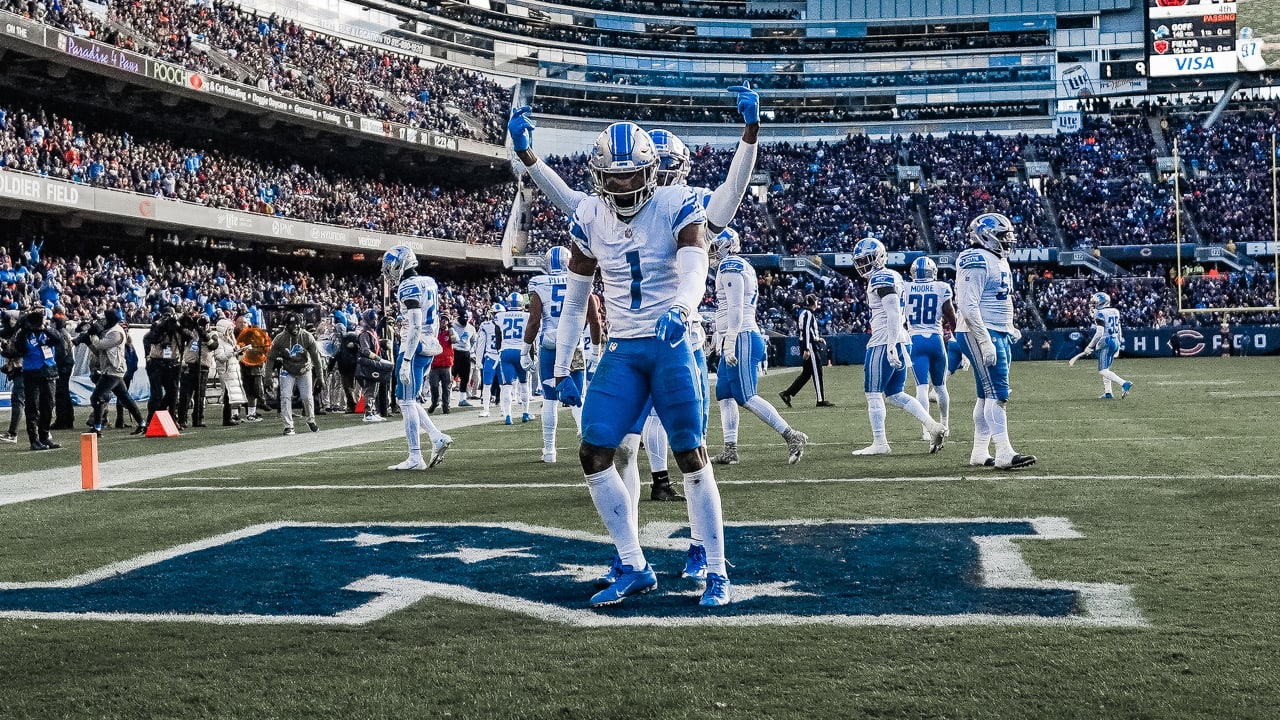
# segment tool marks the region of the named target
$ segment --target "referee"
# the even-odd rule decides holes
[[[800,312],[798,320],[802,363],[802,371],[795,381],[778,395],[788,408],[792,407],[791,401],[795,395],[812,377],[817,400],[816,407],[834,407],[834,403],[825,400],[822,368],[827,358],[827,343],[820,335],[815,312],[819,305],[819,298],[814,294],[808,294],[805,298],[805,308]]]

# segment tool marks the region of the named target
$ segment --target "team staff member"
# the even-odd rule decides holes
[[[788,408],[792,407],[791,400],[812,377],[817,400],[816,407],[834,407],[834,403],[827,401],[825,397],[822,365],[826,362],[827,342],[820,336],[816,313],[820,303],[816,294],[808,294],[805,298],[805,308],[801,312],[798,319],[802,365],[802,371],[795,381],[778,395]]]
[[[313,335],[302,327],[300,315],[290,312],[286,317],[285,330],[272,339],[266,364],[279,371],[279,397],[280,413],[284,426],[284,435],[295,435],[292,414],[292,396],[296,386],[302,403],[306,422],[311,432],[318,432],[318,427],[315,421],[315,406],[312,385],[313,372],[318,372],[322,365],[317,343]]]
[[[431,400],[427,413],[432,413],[441,406],[443,414],[450,414],[455,350],[454,346],[458,339],[457,333],[453,330],[448,313],[442,311],[440,315],[440,327],[437,336],[442,348],[441,352],[433,358],[428,377]]]
[[[56,347],[64,341],[61,335],[54,327],[46,327],[45,308],[39,308],[24,315],[21,326],[9,344],[6,355],[21,358],[26,410],[26,425],[31,451],[57,449],[62,447],[53,441],[49,435],[58,373],[55,356]]]
[[[262,418],[258,413],[259,406],[265,407],[264,366],[271,347],[271,339],[264,329],[250,323],[249,316],[242,315],[236,319],[236,341],[242,352],[239,359],[242,383],[247,402],[247,413],[244,422],[261,422]],[[235,425],[241,422],[238,411],[233,412],[231,404],[224,404],[223,425]]]

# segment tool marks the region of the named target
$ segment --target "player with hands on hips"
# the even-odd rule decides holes
[[[931,454],[941,450],[948,432],[945,427],[931,418],[926,407],[914,397],[904,392],[907,356],[905,346],[909,339],[903,314],[904,296],[904,282],[897,272],[886,267],[887,253],[883,244],[875,237],[867,237],[856,243],[853,254],[855,268],[868,282],[867,298],[871,317],[871,336],[867,345],[864,366],[864,386],[873,438],[871,446],[854,451],[853,455],[879,455],[891,453],[891,449],[886,436],[886,402],[904,410],[921,422],[929,435]]]
[[[1095,333],[1082,354],[1087,355],[1097,350],[1098,373],[1103,377],[1103,394],[1098,398],[1107,400],[1114,399],[1113,383],[1120,385],[1122,398],[1127,397],[1133,385],[1111,370],[1114,360],[1119,356],[1123,337],[1119,310],[1111,306],[1110,296],[1103,292],[1097,292],[1090,297],[1090,305],[1095,321]]]
[[[759,292],[754,268],[739,254],[741,248],[737,233],[726,227],[715,239],[713,248],[719,258],[715,282],[716,312],[716,333],[722,340],[721,360],[718,368],[716,390],[723,430],[724,450],[710,461],[716,464],[738,464],[737,444],[739,407],[745,407],[781,435],[788,448],[788,462],[795,465],[801,458],[808,440],[807,435],[792,428],[771,404],[757,394],[758,370],[766,352],[765,341],[756,320],[756,305]]]
[[[434,279],[417,273],[417,257],[407,245],[397,245],[389,250],[382,258],[383,281],[396,288],[396,297],[404,320],[401,324],[397,360],[398,383],[396,397],[400,405],[410,456],[399,464],[388,467],[389,470],[424,470],[441,462],[447,449],[452,445],[452,439],[437,428],[422,405],[422,398],[426,377],[433,357],[442,351],[438,338],[437,286]],[[424,460],[420,447],[420,433],[425,429],[431,439],[432,449],[430,460]]]
[[[590,598],[593,606],[611,605],[656,588],[658,581],[640,546],[636,506],[613,460],[624,435],[641,419],[650,398],[664,424],[689,494],[689,511],[702,535],[706,553],[707,580],[700,605],[715,607],[730,602],[719,493],[704,445],[705,396],[685,327],[703,297],[708,269],[704,210],[691,189],[681,185],[657,187],[658,156],[651,137],[634,123],[615,123],[599,135],[587,162],[595,194],[583,200],[573,212],[569,231],[573,240],[564,305],[558,331],[554,373],[560,400],[569,404],[580,399],[568,369],[575,349],[580,345],[594,273],[600,271],[610,326],[608,348],[601,358],[583,408],[580,458],[592,499],[617,549],[617,570],[612,583]]]
[[[957,257],[956,300],[964,328],[956,334],[962,350],[969,358],[974,375],[978,397],[973,414],[975,427],[973,447],[969,461],[971,465],[1013,469],[1031,466],[1036,462],[1035,456],[1019,454],[1014,450],[1008,433],[1006,407],[1009,397],[1010,344],[1015,335],[1020,336],[1013,324],[1012,275],[1006,255],[1017,239],[1011,221],[1000,213],[984,213],[971,221],[968,232],[971,246]],[[992,441],[996,444],[996,456],[989,454]]]

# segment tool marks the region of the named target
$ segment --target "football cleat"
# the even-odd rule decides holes
[[[255,414],[252,414],[247,416],[244,420],[244,422],[251,422],[255,423],[262,422],[263,418],[259,415]]]
[[[289,427],[284,429],[283,434],[285,436],[290,436],[295,435],[295,431],[293,427]]]
[[[620,573],[616,581],[611,585],[592,596],[589,603],[593,607],[601,607],[619,604],[627,597],[647,593],[656,589],[658,585],[656,575],[650,566],[646,565],[643,569],[637,570],[629,566],[624,565],[619,568]]]
[[[487,409],[483,409],[478,415],[478,417],[490,417],[490,411]]]
[[[708,573],[706,581],[707,586],[698,605],[705,607],[717,607],[729,604],[731,600],[731,585],[729,580],[726,576],[715,573]]]
[[[473,405],[465,398],[460,400],[457,407],[470,407]]]
[[[387,419],[375,413],[364,416],[363,421],[365,423],[376,423],[383,422]]]
[[[686,564],[681,574],[681,578],[693,580],[699,584],[705,583],[707,575],[707,563],[705,547],[700,545],[691,544],[687,552]]]
[[[556,450],[552,449],[548,450],[544,449],[542,456],[542,462],[547,463],[554,463],[557,461],[557,457]]]
[[[318,426],[316,422],[312,420],[308,420],[307,425],[312,433],[318,432]]]
[[[0,434],[0,441],[16,444],[17,440],[17,435],[12,433],[5,432],[2,434]]]
[[[609,587],[620,577],[622,568],[620,556],[615,554],[610,562],[607,570],[591,582],[596,589],[603,589]]]
[[[432,443],[432,454],[428,467],[433,467],[442,462],[446,451],[451,447],[452,441],[451,436],[443,435]]]
[[[788,464],[797,464],[803,456],[806,445],[808,441],[808,437],[805,433],[791,429],[786,439],[788,450]]]
[[[504,420],[504,424],[509,426],[514,424],[511,416],[507,415]]]
[[[419,455],[417,456],[411,456],[404,461],[396,465],[388,466],[387,470],[394,471],[401,471],[426,470],[428,466],[425,460]]]
[[[530,413],[526,412],[522,414],[521,423],[528,423],[536,418]]]
[[[995,458],[989,455],[984,453],[980,454],[970,454],[969,463],[972,466],[983,467],[981,466],[991,467],[995,465]]]
[[[1103,400],[1110,400],[1114,399],[1113,393],[1108,392],[1100,395],[1098,399]]]
[[[1121,387],[1122,393],[1121,397],[1123,398],[1127,397],[1133,386],[1133,383],[1130,381],[1125,381]]]
[[[650,495],[650,501],[682,502],[686,501],[686,497],[678,493],[673,487],[669,478],[661,480],[653,480]]]
[[[786,406],[788,408],[792,408],[792,396],[783,391],[779,393],[779,397]]]
[[[890,446],[886,443],[882,444],[873,444],[862,449],[853,451],[852,454],[860,456],[881,455],[890,454],[891,452]]]
[[[949,433],[947,428],[939,423],[930,432],[930,453],[932,454],[941,450],[944,446],[945,439]]]
[[[722,452],[709,459],[711,463],[719,465],[734,465],[739,464],[740,460],[737,452],[736,443],[725,442]]]
[[[999,469],[1009,470],[1027,467],[1035,464],[1037,460],[1036,456],[1019,454],[1015,454],[1005,461],[996,460],[993,465]]]

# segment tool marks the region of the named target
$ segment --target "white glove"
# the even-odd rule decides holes
[[[398,370],[398,381],[401,386],[410,386],[412,383],[412,362],[402,362]]]
[[[1010,326],[1009,331],[1010,341],[1013,343],[1017,343],[1022,339],[1022,335],[1020,331],[1014,326]]]
[[[520,363],[522,370],[527,371],[532,367],[533,363],[532,348],[531,344],[525,344],[525,345],[520,357]]]
[[[738,363],[738,359],[736,351],[736,338],[725,337],[722,350],[722,356],[728,366],[736,367]]]
[[[997,361],[997,354],[996,349],[992,341],[988,338],[979,342],[982,363],[988,367],[993,367]]]
[[[887,359],[890,366],[896,370],[898,369],[902,369],[904,365],[900,353],[898,344],[894,343],[887,346]]]
[[[1121,353],[1121,349],[1117,348],[1113,356],[1113,359],[1118,358],[1120,357]]]

